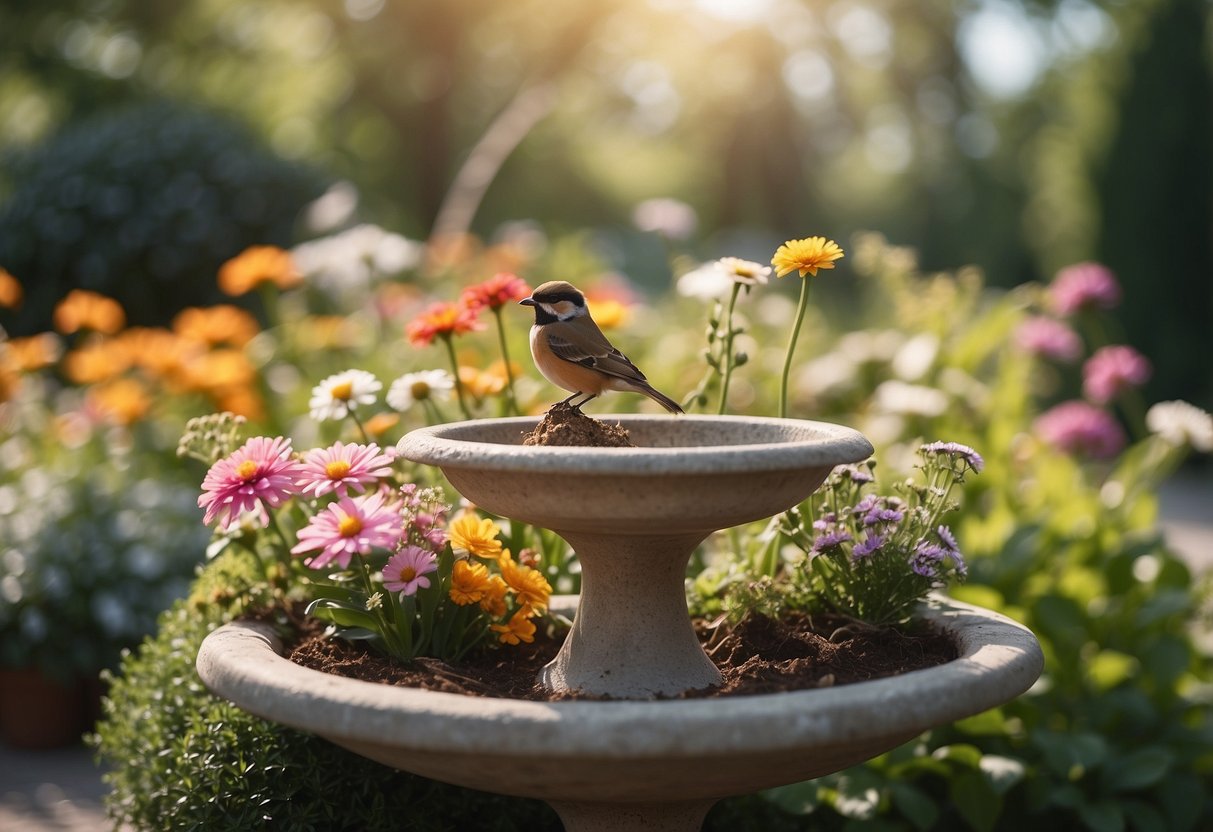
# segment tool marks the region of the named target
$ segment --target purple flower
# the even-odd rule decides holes
[[[940,525],[936,530],[938,536],[945,549],[950,553],[958,553],[959,549],[957,540],[948,526]]]
[[[1076,361],[1082,353],[1082,342],[1078,335],[1066,324],[1048,317],[1036,316],[1025,319],[1015,330],[1014,341],[1018,347],[1035,356],[1070,363]]]
[[[1095,404],[1106,404],[1113,400],[1124,390],[1141,386],[1150,378],[1152,371],[1151,363],[1140,353],[1128,345],[1105,346],[1096,351],[1083,366],[1083,388],[1085,396]]]
[[[842,468],[842,474],[846,476],[853,482],[857,484],[873,483],[875,479],[870,470],[866,468],[861,468],[857,466],[849,465]]]
[[[856,561],[866,558],[883,547],[887,540],[886,535],[876,534],[869,534],[864,540],[855,545],[852,551],[852,559]]]
[[[837,523],[837,515],[833,512],[828,512],[812,523],[812,527],[818,531],[825,531],[829,529]]]
[[[939,566],[948,554],[943,548],[936,544],[924,540],[919,542],[910,560],[911,570],[922,577],[935,578],[939,576]]]
[[[870,526],[882,523],[891,524],[900,523],[904,516],[904,512],[893,508],[880,506],[870,511],[864,516],[863,520],[864,526]]]
[[[1084,401],[1072,400],[1057,405],[1039,416],[1034,423],[1035,432],[1045,441],[1066,453],[1078,453],[1098,459],[1105,459],[1116,455],[1126,444],[1125,432],[1112,416],[1105,411]]]
[[[1058,272],[1049,288],[1050,301],[1053,308],[1062,316],[1069,316],[1086,309],[1111,309],[1116,307],[1121,299],[1121,289],[1113,273],[1104,266],[1093,262],[1083,262],[1066,267]]]
[[[812,552],[824,553],[837,548],[844,543],[849,542],[853,540],[851,533],[842,529],[837,529],[832,531],[828,531],[818,536],[814,541],[812,547]]]
[[[920,453],[927,455],[945,455],[961,459],[972,470],[976,473],[981,473],[984,467],[984,460],[980,454],[970,447],[959,443],[951,442],[933,442],[920,447]]]

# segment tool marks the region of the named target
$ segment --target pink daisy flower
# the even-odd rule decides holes
[[[388,561],[383,570],[384,588],[391,592],[398,592],[402,595],[414,595],[419,588],[429,588],[430,580],[425,576],[437,570],[437,557],[434,553],[415,546],[407,546],[392,556]]]
[[[1060,269],[1049,288],[1049,293],[1052,306],[1060,315],[1069,316],[1088,308],[1111,309],[1117,306],[1121,299],[1121,289],[1113,273],[1103,265],[1092,262],[1083,262]]]
[[[1085,396],[1095,404],[1106,404],[1112,401],[1123,391],[1139,387],[1151,377],[1152,365],[1140,352],[1128,345],[1114,345],[1100,348],[1088,359],[1083,368],[1083,388]]]
[[[1126,444],[1126,437],[1119,423],[1107,412],[1085,401],[1073,400],[1059,404],[1039,416],[1034,425],[1036,431],[1045,441],[1066,453],[1079,453],[1098,459],[1105,459],[1116,455]]]
[[[348,568],[354,554],[368,554],[374,548],[394,548],[404,531],[398,504],[385,504],[383,494],[377,493],[355,498],[343,497],[314,516],[306,527],[298,533],[298,544],[291,549],[292,554],[302,554],[319,550],[317,554],[305,562],[310,568],[320,569],[335,561],[342,569]]]
[[[1015,330],[1014,341],[1019,348],[1033,355],[1066,363],[1075,362],[1082,354],[1082,342],[1078,335],[1065,323],[1046,317],[1034,316],[1025,319]]]
[[[391,473],[391,458],[381,452],[377,445],[345,444],[339,441],[330,447],[310,450],[304,457],[300,477],[296,484],[304,494],[313,493],[317,498],[331,492],[344,498],[352,486],[359,494],[366,490],[366,486]]]
[[[300,470],[300,464],[291,457],[291,440],[280,437],[253,437],[229,456],[215,463],[208,471],[202,484],[204,493],[197,499],[199,507],[205,509],[204,525],[220,518],[225,529],[233,526],[244,512],[255,512],[263,527],[269,524],[269,516],[266,506],[276,508],[297,492],[295,482]]]

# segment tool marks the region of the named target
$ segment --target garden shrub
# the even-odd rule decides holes
[[[298,210],[324,190],[320,177],[306,168],[274,156],[247,131],[223,117],[176,103],[156,102],[132,106],[70,124],[56,138],[0,161],[0,177],[11,189],[0,206],[0,264],[26,286],[26,299],[18,315],[2,323],[15,336],[49,329],[53,305],[73,288],[89,289],[119,300],[133,324],[165,326],[182,307],[221,302],[214,278],[219,265],[252,244],[290,243]]]

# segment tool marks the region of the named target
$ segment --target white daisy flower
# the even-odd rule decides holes
[[[753,261],[749,261],[734,257],[725,257],[716,262],[732,282],[747,286],[767,284],[772,268]]]
[[[1213,415],[1185,401],[1175,400],[1156,403],[1150,408],[1146,416],[1146,424],[1149,430],[1173,445],[1190,445],[1193,449],[1204,452],[1213,451]]]
[[[680,295],[705,301],[726,297],[731,288],[732,282],[728,275],[720,266],[718,260],[702,265],[683,275],[677,280],[676,289]]]
[[[386,397],[387,404],[396,410],[403,412],[411,408],[415,403],[427,400],[447,400],[455,385],[453,376],[445,370],[437,369],[406,374],[392,382]]]
[[[318,421],[343,419],[359,406],[373,404],[382,385],[373,374],[362,370],[352,369],[328,377],[313,388],[309,404],[309,410],[312,418]]]

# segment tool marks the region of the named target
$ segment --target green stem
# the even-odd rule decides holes
[[[507,379],[507,399],[511,415],[520,415],[514,387],[514,381],[502,316],[500,307],[493,307],[492,310],[495,317],[501,352]]]
[[[801,291],[794,325],[790,335],[781,378],[779,409],[779,418],[786,418],[788,411],[788,388],[790,371],[797,341],[807,307],[810,293],[809,279],[801,277]]]
[[[728,392],[732,373],[734,366],[734,341],[736,333],[733,324],[734,307],[743,284],[734,283],[725,319],[726,335],[723,359],[724,359],[724,367],[718,411],[718,415],[723,415],[726,409]]]
[[[349,408],[348,412],[351,419],[354,423],[358,430],[364,443],[366,444],[370,444],[371,440],[365,427],[353,408]]]
[[[466,402],[464,387],[459,377],[459,366],[452,339],[449,335],[440,336],[445,344],[450,362],[451,363],[455,386],[461,411],[465,419],[470,420],[473,418]]]

